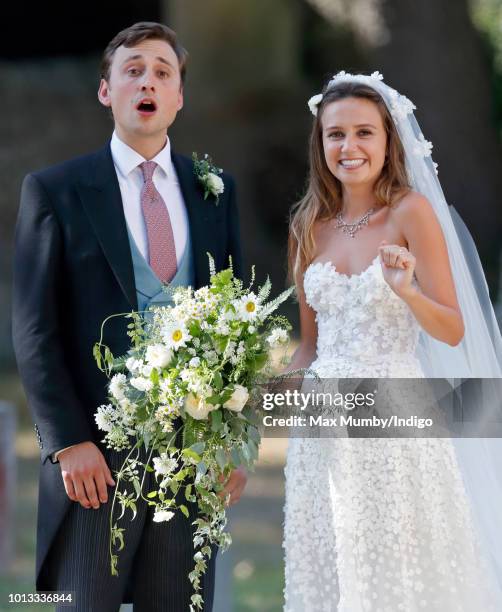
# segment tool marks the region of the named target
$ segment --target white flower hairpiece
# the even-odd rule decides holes
[[[380,72],[376,71],[369,75],[347,73],[344,71],[340,71],[329,81],[326,88],[326,92],[340,82],[358,82],[366,84],[373,87],[378,91],[379,85],[383,80],[383,76]],[[392,88],[388,88],[389,98],[390,96],[389,109],[393,117],[397,120],[406,118],[407,115],[413,112],[416,108],[413,102],[405,96],[400,94]],[[323,98],[323,94],[318,94],[309,98],[308,105],[313,115],[317,117],[318,107]]]
[[[323,94],[316,94],[309,99],[308,104],[309,107],[311,112],[314,116],[317,116],[318,108],[318,106],[322,100],[323,96]]]

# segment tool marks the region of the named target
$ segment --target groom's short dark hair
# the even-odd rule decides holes
[[[111,65],[116,49],[121,46],[131,47],[145,40],[153,39],[166,41],[172,48],[177,56],[180,70],[181,82],[184,83],[186,74],[186,64],[188,57],[188,53],[184,47],[179,43],[176,32],[163,24],[155,22],[139,22],[119,32],[110,42],[107,46],[103,54],[100,71],[100,77],[109,82]]]

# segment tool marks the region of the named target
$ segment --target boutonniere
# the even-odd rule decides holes
[[[204,155],[203,159],[199,160],[196,152],[192,153],[192,159],[194,163],[194,172],[197,178],[204,188],[204,200],[211,194],[216,198],[216,205],[218,205],[219,197],[224,191],[224,183],[219,175],[223,172],[222,169],[213,165],[211,158],[208,154]]]

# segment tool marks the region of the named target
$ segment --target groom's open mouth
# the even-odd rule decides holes
[[[157,110],[157,106],[155,102],[151,99],[145,98],[140,101],[137,105],[136,108],[141,115],[146,116],[150,116],[154,114]]]

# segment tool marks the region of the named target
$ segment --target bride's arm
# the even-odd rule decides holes
[[[297,286],[300,320],[300,343],[295,352],[290,363],[284,371],[285,373],[302,368],[308,368],[314,360],[316,356],[317,330],[317,326],[314,310],[307,304],[303,287],[303,283],[299,282]]]
[[[397,293],[408,305],[421,327],[433,337],[454,347],[462,340],[464,333],[464,324],[457,298],[448,255],[447,247],[441,227],[434,211],[428,200],[420,194],[410,193],[400,204],[396,212],[411,255],[407,266],[414,269],[420,287],[420,291],[410,284],[403,290]],[[391,268],[393,262],[391,256]]]

